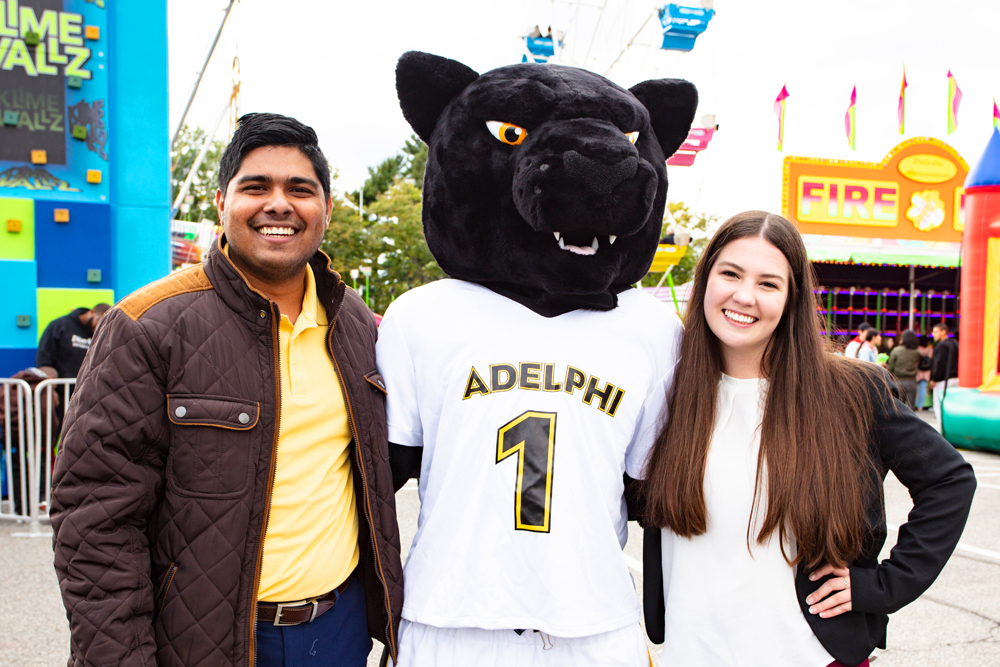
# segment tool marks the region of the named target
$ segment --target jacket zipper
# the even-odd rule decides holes
[[[369,525],[370,536],[378,570],[379,579],[382,584],[384,593],[383,603],[387,616],[386,636],[389,642],[389,648],[394,664],[397,659],[395,640],[392,630],[392,615],[390,605],[389,593],[375,537],[375,528],[371,515],[370,500],[367,482],[367,477],[360,451],[360,445],[355,424],[355,420],[348,393],[339,365],[333,352],[332,341],[333,332],[340,309],[339,305],[328,331],[327,351],[334,365],[342,391],[349,418],[349,423],[355,444],[355,455],[362,478],[362,483],[365,499],[365,517]]]
[[[250,622],[248,632],[248,667],[254,667],[256,660],[256,650],[255,633],[259,585],[261,575],[263,550],[271,509],[271,501],[276,465],[276,451],[280,429],[281,399],[279,323],[280,316],[276,312],[276,305],[270,301],[272,320],[272,334],[274,354],[274,368],[276,383],[276,420],[273,439],[268,481],[265,497],[265,511],[262,525],[256,559],[255,572],[252,590]]]
[[[176,563],[172,562],[168,568],[166,575],[161,584],[154,597],[154,619],[159,616],[163,606],[167,592],[168,592],[177,569]]]

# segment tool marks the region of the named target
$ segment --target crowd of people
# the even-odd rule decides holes
[[[917,411],[933,409],[940,420],[940,406],[946,387],[956,386],[958,379],[958,344],[948,324],[940,322],[933,326],[931,336],[919,335],[911,329],[904,330],[897,338],[885,336],[868,322],[862,322],[858,328],[857,335],[847,343],[842,353],[845,357],[858,359],[881,365],[892,374],[908,406]],[[928,389],[931,390],[931,401],[932,407],[928,406]]]

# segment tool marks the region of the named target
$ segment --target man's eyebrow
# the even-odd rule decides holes
[[[240,177],[237,181],[237,184],[242,184],[252,182],[263,182],[268,183],[272,182],[271,177],[266,175],[260,174],[251,174]]]
[[[312,186],[316,188],[320,187],[319,183],[316,180],[304,177],[291,177],[286,180],[286,183],[296,185],[300,184],[304,184]]]

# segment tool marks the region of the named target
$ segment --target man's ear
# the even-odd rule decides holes
[[[641,82],[630,88],[630,92],[645,106],[649,113],[652,127],[667,159],[674,154],[687,137],[698,105],[698,94],[695,86],[686,80],[676,79],[658,79]]]
[[[221,224],[223,212],[225,206],[223,193],[222,193],[221,189],[217,189],[215,196],[215,203]]]
[[[439,116],[450,101],[480,75],[460,62],[418,51],[408,51],[401,56],[396,66],[396,88],[403,115],[420,139],[428,143]]]

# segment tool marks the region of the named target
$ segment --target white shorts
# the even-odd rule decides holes
[[[512,630],[489,630],[477,628],[442,628],[411,622],[403,618],[399,633],[399,662],[395,667],[533,667],[565,666],[582,667],[651,667],[652,663],[642,629],[638,623],[616,630],[596,635],[574,638],[562,638],[526,629],[520,636]]]

